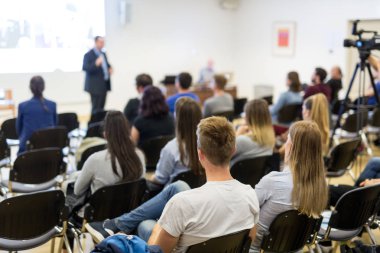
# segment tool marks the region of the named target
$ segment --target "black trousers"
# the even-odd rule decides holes
[[[100,111],[104,111],[105,101],[106,103],[106,97],[107,93],[106,92],[101,94],[96,94],[90,93],[91,99],[91,103],[92,107],[91,112],[92,114],[96,113]]]

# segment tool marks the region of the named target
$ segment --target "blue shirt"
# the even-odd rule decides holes
[[[19,149],[19,153],[26,151],[26,143],[29,139],[33,132],[40,129],[56,126],[57,122],[56,103],[46,99],[40,100],[39,98],[33,97],[33,98],[20,104],[18,108],[18,115],[16,123],[17,132],[19,136],[19,142],[20,140]]]
[[[300,92],[294,92],[289,90],[281,94],[277,102],[270,108],[270,112],[274,121],[276,121],[278,114],[282,107],[283,107],[286,105],[301,103],[302,103],[303,99],[303,98]]]
[[[174,113],[175,109],[175,104],[177,100],[178,99],[182,97],[189,97],[193,99],[198,102],[200,102],[200,101],[199,97],[195,94],[191,92],[188,92],[184,93],[179,93],[169,97],[167,100],[167,103],[169,107],[170,112],[173,113]]]
[[[368,100],[368,105],[375,105],[377,104],[377,100],[376,100],[375,96],[371,96]],[[380,81],[376,83],[375,86],[376,89],[378,94],[380,95]]]
[[[108,65],[105,57],[104,56],[103,52],[100,51],[96,48],[93,49],[96,55],[102,57],[103,59],[102,64],[102,68],[104,75],[104,80],[109,80],[109,74]]]

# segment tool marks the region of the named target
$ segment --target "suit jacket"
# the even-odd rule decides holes
[[[111,90],[111,84],[110,79],[106,81],[105,79],[104,81],[104,74],[101,64],[100,66],[96,66],[95,62],[98,57],[95,52],[93,48],[84,55],[82,70],[86,72],[85,81],[85,91],[86,91],[92,94],[103,94]],[[109,69],[111,66],[108,61],[107,57],[105,53],[103,53]]]
[[[16,123],[16,126],[19,137],[20,144],[19,145],[19,153],[20,153],[26,150],[26,143],[29,139],[33,132],[40,129],[56,126],[57,120],[56,103],[46,99],[42,101],[38,98],[33,97],[33,98],[20,104],[18,108],[18,115]]]

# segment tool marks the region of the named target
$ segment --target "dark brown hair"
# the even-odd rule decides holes
[[[151,76],[147,74],[143,73],[144,74],[140,74],[136,77],[135,82],[136,80],[136,86],[138,87],[142,87],[144,88],[150,85],[153,85],[153,80]]]
[[[30,89],[34,97],[40,100],[42,106],[45,111],[49,111],[48,107],[46,106],[44,97],[43,96],[43,92],[45,88],[45,83],[44,79],[40,76],[33,76],[30,81]]]
[[[134,144],[130,138],[130,132],[127,120],[121,111],[109,111],[106,115],[104,123],[104,131],[107,142],[108,151],[110,155],[112,167],[113,172],[117,175],[121,176],[124,181],[131,181],[139,179],[142,175],[143,171],[142,164],[136,152]],[[119,175],[117,169],[116,162],[119,163],[122,175]]]
[[[191,169],[195,175],[203,174],[203,169],[199,161],[197,151],[197,139],[196,132],[197,126],[202,118],[202,114],[201,109],[197,102],[190,98],[186,97],[181,97],[183,98],[178,99],[175,105],[176,131],[176,136],[178,144],[180,155],[180,159],[183,164]]]
[[[294,92],[300,92],[301,90],[301,82],[300,82],[298,73],[294,71],[290,71],[287,76],[288,80],[290,80],[290,84],[289,89]]]
[[[168,115],[169,111],[169,108],[167,104],[164,96],[159,88],[153,86],[149,86],[145,88],[141,101],[140,110],[140,114],[145,117],[162,117]]]
[[[221,90],[225,90],[224,89],[227,83],[227,80],[225,76],[223,75],[214,75],[215,86]]]

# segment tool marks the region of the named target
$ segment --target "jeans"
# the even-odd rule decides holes
[[[173,183],[168,186],[160,193],[153,198],[143,204],[132,211],[123,215],[113,219],[118,229],[127,234],[129,234],[137,228],[138,234],[141,238],[147,241],[149,238],[153,228],[156,222],[160,217],[162,213],[167,202],[176,194],[183,191],[189,190],[190,188],[184,181],[178,181]]]
[[[370,159],[365,168],[361,174],[356,182],[355,186],[359,186],[361,182],[365,181],[367,179],[373,179],[380,178],[380,157],[375,157]]]

